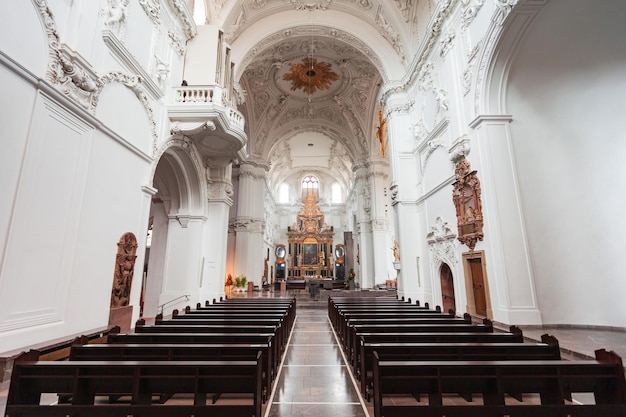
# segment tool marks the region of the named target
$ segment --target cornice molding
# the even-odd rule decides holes
[[[501,124],[510,123],[513,119],[512,115],[479,115],[469,123],[469,127],[475,129],[485,122],[495,122]]]

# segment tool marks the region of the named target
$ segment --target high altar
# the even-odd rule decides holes
[[[333,255],[333,240],[334,232],[333,227],[325,225],[324,215],[317,203],[317,196],[313,193],[307,193],[304,199],[304,205],[298,214],[295,224],[288,228],[288,279],[294,279],[332,277],[334,268]]]

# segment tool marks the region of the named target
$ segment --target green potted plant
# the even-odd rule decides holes
[[[234,286],[237,288],[238,292],[243,292],[246,286],[247,282],[247,278],[244,274],[237,276],[234,281]]]

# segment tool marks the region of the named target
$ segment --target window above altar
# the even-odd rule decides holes
[[[310,194],[314,195],[316,199],[319,198],[319,179],[315,176],[309,175],[304,177],[301,184],[302,194],[302,200],[304,201],[307,195]]]

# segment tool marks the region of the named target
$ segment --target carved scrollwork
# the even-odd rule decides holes
[[[511,12],[514,6],[518,4],[518,0],[494,0],[494,3],[497,9],[497,10],[493,17],[493,21],[497,24],[502,25],[503,23]]]

